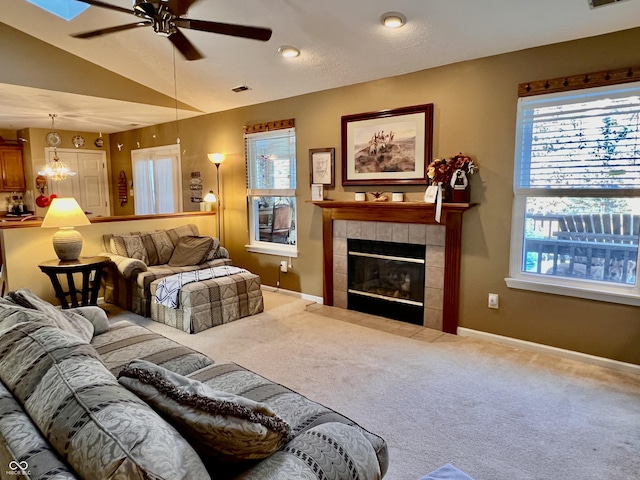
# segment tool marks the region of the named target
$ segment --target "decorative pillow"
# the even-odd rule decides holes
[[[93,323],[83,315],[78,314],[76,310],[64,309],[60,309],[41,299],[28,289],[21,289],[7,293],[7,297],[17,305],[28,310],[24,321],[41,322],[50,325],[54,325],[61,329],[71,333],[88,343],[90,342],[94,334],[95,330]]]
[[[147,252],[143,243],[141,235],[114,235],[111,239],[111,250],[118,255],[131,258],[137,259],[142,261],[146,264],[148,264],[148,259]]]
[[[145,233],[140,235],[143,244],[147,255],[147,265],[162,265],[168,263],[174,249],[174,245],[166,231],[158,231],[156,232]]]
[[[220,254],[220,242],[218,238],[212,238],[212,242],[211,246],[209,250],[205,256],[204,261],[206,262],[219,258]]]
[[[170,238],[174,246],[176,246],[181,238],[185,236],[199,236],[199,230],[196,224],[187,224],[167,230],[166,231]]]
[[[35,313],[29,310],[14,304],[8,305],[3,302],[0,306],[0,336],[4,330],[7,330],[20,323],[39,322],[47,324],[56,327],[55,322],[46,316],[37,312]]]
[[[116,379],[104,366],[94,348],[67,332],[51,326],[32,322],[16,325],[0,335],[0,377],[57,452],[83,479],[168,479],[185,480],[210,478],[198,455],[179,433],[140,399],[119,384]]]
[[[212,237],[190,236],[185,236],[179,240],[167,265],[174,267],[198,265],[203,262],[211,248],[213,241]]]
[[[165,416],[200,453],[224,461],[235,461],[261,459],[273,454],[288,441],[291,433],[290,426],[273,412],[267,405],[241,396],[215,390],[205,384],[177,374],[154,364],[143,360],[133,360],[119,373],[119,381],[128,388]]]
[[[110,324],[106,312],[101,308],[97,306],[84,306],[82,307],[74,308],[67,310],[77,314],[90,321],[94,328],[93,337],[104,333],[110,330]]]

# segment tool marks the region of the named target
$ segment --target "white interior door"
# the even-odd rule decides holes
[[[77,159],[78,167],[78,176],[81,197],[83,202],[82,205],[88,216],[110,216],[106,163],[106,156],[104,152],[95,152],[91,151],[80,152],[79,150]]]
[[[85,150],[75,150],[57,149],[58,158],[72,170],[79,172],[74,176],[70,176],[66,180],[56,181],[49,181],[49,187],[50,193],[54,193],[60,197],[74,197],[89,217],[106,216],[110,215],[106,161],[106,153],[101,151]],[[53,149],[49,149],[48,157],[51,162],[54,155]]]

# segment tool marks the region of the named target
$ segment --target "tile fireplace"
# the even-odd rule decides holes
[[[370,308],[370,299],[379,294],[372,285],[377,281],[386,284],[391,277],[398,277],[398,293],[393,289],[391,295],[403,296],[403,290],[411,289],[416,299],[396,304],[418,306],[421,312],[401,313],[395,316],[411,317],[410,322],[450,333],[456,333],[458,320],[459,284],[462,214],[472,206],[468,204],[443,204],[441,223],[435,222],[435,205],[418,202],[358,202],[326,200],[312,203],[322,208],[323,220],[323,257],[324,261],[323,294],[325,304],[362,311],[361,307]],[[366,289],[374,289],[366,295],[354,292],[353,281],[349,281],[349,252],[359,242],[369,248],[369,242],[384,242],[389,250],[381,256],[396,257],[387,260],[381,273],[378,265],[377,273],[359,276]],[[424,280],[420,279],[414,267],[411,274],[397,262],[399,257],[420,257]],[[421,283],[422,300],[415,293],[414,282]],[[400,281],[403,275],[410,275],[411,287]],[[376,308],[372,313],[395,318]],[[360,297],[370,297],[365,300]]]

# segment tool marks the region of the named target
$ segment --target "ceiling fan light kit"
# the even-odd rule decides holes
[[[135,15],[143,19],[137,22],[80,33],[72,35],[72,37],[85,39],[116,32],[143,27],[152,26],[154,33],[167,37],[187,60],[197,60],[204,57],[179,29],[182,28],[264,41],[268,41],[271,37],[272,33],[271,29],[266,28],[184,18],[187,13],[188,8],[199,0],[135,0],[132,10],[110,4],[99,0],[78,0],[89,5]]]
[[[391,28],[397,28],[401,27],[405,24],[407,20],[405,16],[401,13],[397,12],[388,12],[381,15],[380,20],[382,24],[386,27]]]

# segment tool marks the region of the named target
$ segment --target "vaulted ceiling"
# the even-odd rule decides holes
[[[24,0],[4,0],[0,35],[3,39],[0,55],[0,129],[50,128],[49,113],[57,113],[56,126],[61,129],[115,132],[244,106],[426,69],[456,62],[632,28],[640,25],[640,0],[625,0],[591,10],[588,0],[329,0],[315,1],[283,0],[199,0],[189,8],[189,18],[272,28],[274,36],[266,42],[183,29],[184,34],[206,57],[196,61],[186,61],[166,38],[154,34],[151,28],[139,28],[89,39],[76,39],[70,34],[137,21],[133,15],[92,6],[69,22],[49,13]],[[380,15],[391,10],[403,13],[408,20],[403,28],[389,29],[381,26]],[[283,59],[277,49],[285,44],[300,48],[300,57]],[[102,0],[129,10],[133,0]],[[246,84],[250,89],[236,94],[231,88]]]

